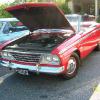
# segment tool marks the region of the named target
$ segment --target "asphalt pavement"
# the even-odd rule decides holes
[[[79,69],[78,75],[74,78],[70,80],[66,80],[62,79],[57,76],[48,75],[40,74],[41,75],[32,74],[29,76],[23,76],[12,72],[7,70],[7,69],[1,66],[0,69],[0,100],[89,100],[94,91],[96,86],[100,83],[100,52],[98,52],[94,51],[94,52],[90,54],[87,58],[83,60],[81,67]]]

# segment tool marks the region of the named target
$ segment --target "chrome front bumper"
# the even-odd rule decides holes
[[[24,69],[34,72],[39,72],[37,73],[41,72],[39,73],[45,73],[58,74],[62,73],[64,70],[64,66],[59,67],[55,67],[41,66],[37,66],[25,65],[13,63],[11,63],[8,61],[2,61],[1,64],[3,66],[14,69],[20,69],[18,68],[23,69]]]

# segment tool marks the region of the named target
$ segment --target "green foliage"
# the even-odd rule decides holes
[[[60,9],[62,9],[62,11],[66,14],[67,14],[71,13],[70,9],[69,9],[67,4],[63,3],[64,4],[59,5]]]
[[[97,19],[97,22],[100,23],[100,15]]]
[[[9,5],[6,4],[4,5],[0,5],[0,18],[5,18],[12,17],[9,13],[5,11],[5,8]]]

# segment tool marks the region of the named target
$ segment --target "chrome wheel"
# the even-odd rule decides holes
[[[67,63],[67,67],[64,74],[63,73],[63,78],[68,79],[70,79],[76,76],[77,74],[78,69],[80,65],[80,59],[78,54],[77,53],[73,53],[70,57]]]
[[[67,73],[69,75],[73,74],[75,72],[77,65],[76,59],[73,57],[71,57],[68,62]]]

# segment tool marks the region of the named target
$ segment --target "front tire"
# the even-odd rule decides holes
[[[68,62],[67,68],[64,75],[62,76],[66,79],[70,79],[76,76],[80,63],[80,59],[77,53],[73,53],[69,59]]]
[[[98,43],[96,49],[98,51],[100,51],[100,43]]]

